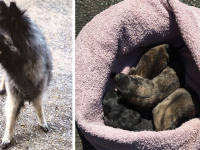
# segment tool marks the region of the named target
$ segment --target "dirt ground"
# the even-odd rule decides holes
[[[40,27],[46,38],[52,53],[53,61],[53,78],[47,91],[45,95],[44,102],[44,109],[47,122],[50,128],[49,132],[45,133],[40,128],[37,121],[36,114],[32,106],[26,103],[24,108],[22,109],[17,121],[13,139],[9,148],[7,149],[12,150],[18,149],[23,150],[23,149],[34,150],[47,150],[54,149],[65,150],[72,149],[72,0],[31,0],[27,1],[21,0],[15,0],[18,6],[23,9],[27,9],[27,13],[34,22]],[[5,129],[5,120],[4,107],[6,95],[0,97],[0,137],[2,137],[4,133]],[[5,1],[9,6],[10,0]],[[0,73],[2,75],[2,69]]]

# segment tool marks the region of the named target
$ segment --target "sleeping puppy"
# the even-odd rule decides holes
[[[102,105],[103,103],[104,118],[103,118],[105,125],[107,125],[116,128],[120,128],[126,130],[134,131],[153,130],[153,124],[151,118],[149,119],[150,118],[142,119],[145,117],[149,117],[147,116],[142,116],[143,114],[138,113],[140,112],[135,111],[133,107],[128,104],[126,104],[122,97],[118,95],[119,94],[115,91],[110,91],[112,92],[107,92],[104,97],[103,100]]]
[[[174,129],[179,126],[185,121],[196,116],[199,109],[199,107],[198,96],[195,97],[195,93],[193,91],[192,94],[194,96],[191,96],[189,92],[182,88],[181,88],[179,89],[178,89],[166,98],[155,107],[152,112],[153,114],[153,118],[154,124],[156,131],[158,131]]]
[[[152,48],[142,56],[139,62],[136,67],[137,68],[133,67],[129,70],[129,75],[137,75],[145,78],[152,79],[161,73],[167,66],[169,59],[169,57],[167,51],[169,49],[169,45],[165,44],[164,44],[157,46],[153,48]]]
[[[133,75],[117,74],[115,77],[115,81],[117,90],[120,94],[123,97],[130,103],[133,105],[138,107],[144,110],[152,110],[156,105],[173,92],[180,87],[180,85],[179,80],[174,71],[174,70],[169,67],[166,67],[160,74],[151,80],[135,75]]]
[[[47,123],[44,116],[42,102],[44,93],[46,90],[51,78],[52,63],[51,60],[51,53],[41,32],[35,24],[25,15],[25,11],[21,11],[14,2],[11,2],[9,7],[2,1],[0,1],[0,62],[6,73],[4,86],[4,78],[1,85],[1,90],[5,90],[5,86],[6,88],[7,96],[5,108],[6,114],[6,128],[5,133],[0,146],[4,147],[8,146],[13,136],[16,119],[25,101],[31,102],[36,110],[39,123],[41,127],[45,132],[49,130]]]

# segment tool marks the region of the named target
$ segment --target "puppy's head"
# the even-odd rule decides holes
[[[153,87],[153,83],[148,79],[135,75],[129,75],[121,74],[117,74],[115,77],[115,81],[117,90],[120,94],[123,97],[128,101],[134,105],[140,106],[143,107],[142,105],[144,105],[143,101],[149,101],[146,99],[149,99],[154,92],[155,92]]]
[[[112,119],[112,114],[116,114],[115,115],[119,113],[121,109],[122,111],[123,107],[123,106],[118,103],[121,97],[118,95],[116,91],[112,91],[108,92],[105,94],[102,102],[103,106],[104,115],[108,117],[109,118],[111,117]]]
[[[124,74],[120,73],[115,76],[115,81],[116,87],[119,92],[120,93],[126,97],[127,99],[127,95],[129,97],[133,95],[137,90],[139,87],[141,83],[140,79],[139,79],[135,76],[125,75],[127,74]]]

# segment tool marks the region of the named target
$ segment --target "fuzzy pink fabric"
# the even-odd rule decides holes
[[[163,43],[167,43],[174,46],[180,46],[184,41],[188,48],[180,49],[180,54],[184,61],[186,69],[186,80],[187,84],[197,91],[200,96],[200,72],[199,74],[200,65],[200,9],[188,6],[176,0],[124,0],[99,14],[92,19],[81,31],[76,40],[76,49],[75,54],[76,58],[75,69],[76,73],[75,80],[76,92],[75,96],[76,104],[75,103],[76,120],[81,131],[96,149],[113,149],[117,150],[138,149],[184,149],[195,150],[200,149],[200,122],[199,118],[193,119],[185,123],[177,129],[173,130],[158,132],[151,131],[133,132],[105,126],[103,122],[102,97],[105,92],[114,88],[113,83],[109,78],[110,72],[126,72],[131,67],[137,64],[144,52],[144,48],[151,45],[158,45]]]

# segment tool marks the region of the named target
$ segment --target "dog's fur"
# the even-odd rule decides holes
[[[152,48],[147,52],[143,55],[136,67],[137,68],[133,67],[129,70],[129,75],[137,75],[145,78],[152,79],[161,73],[167,66],[169,59],[169,57],[167,51],[169,49],[169,45],[165,44],[163,44]]]
[[[9,7],[2,1],[0,1],[0,62],[2,66],[6,72],[5,81],[5,87],[4,84],[4,78],[1,85],[1,92],[6,90],[7,96],[5,109],[6,111],[6,130],[4,136],[2,140],[1,147],[7,146],[10,142],[12,138],[14,132],[14,128],[17,116],[21,108],[26,100],[33,103],[34,108],[35,107],[40,126],[42,127],[44,131],[48,131],[48,126],[44,117],[42,103],[43,94],[47,87],[50,81],[51,77],[52,64],[51,61],[51,55],[47,45],[43,36],[37,26],[25,15],[25,11],[19,9],[14,2],[11,2]]]
[[[133,75],[117,74],[115,77],[116,87],[119,93],[133,105],[140,107],[141,109],[148,110],[152,110],[156,105],[173,92],[180,87],[180,84],[178,79],[174,70],[169,67],[166,67],[160,74],[151,80],[135,75]]]
[[[178,89],[166,98],[154,108],[152,112],[153,114],[153,118],[155,129],[156,131],[160,131],[165,130],[174,129],[179,126],[185,121],[191,118],[195,117],[199,109],[199,104],[197,96],[195,98],[195,94],[193,91],[192,96],[191,96],[189,92],[182,88]]]
[[[142,115],[146,115],[141,112],[136,112],[138,111],[134,110],[134,107],[129,104],[126,103],[120,95],[119,97],[116,91],[110,91],[112,92],[107,92],[104,97],[103,100],[102,105],[103,103],[104,118],[103,118],[105,125],[107,125],[116,128],[120,128],[126,130],[134,131],[153,130],[153,125],[151,116],[144,116]]]

